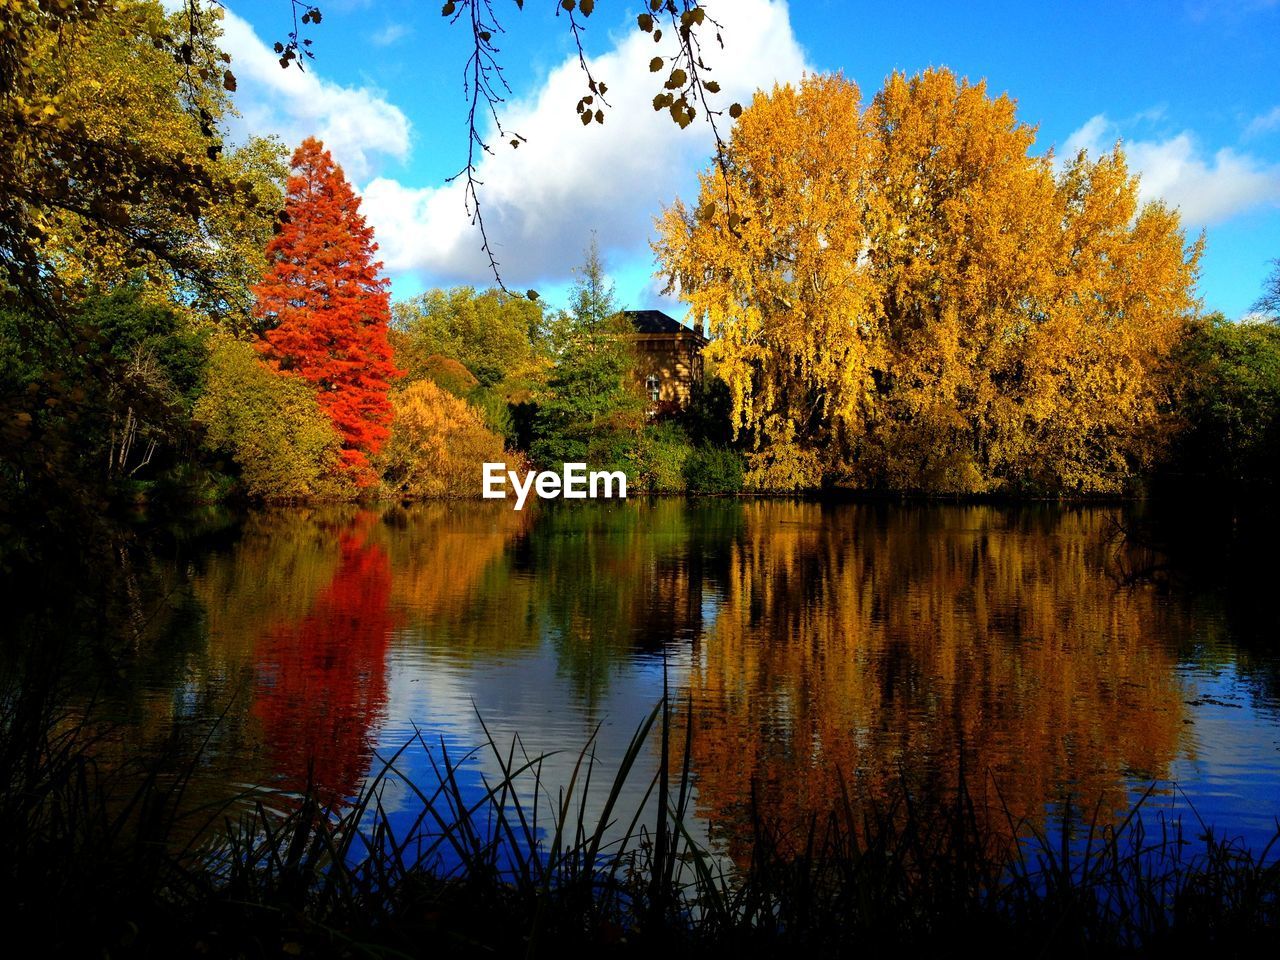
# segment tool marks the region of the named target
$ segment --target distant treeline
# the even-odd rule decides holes
[[[1194,286],[1203,241],[1188,242],[1175,210],[1139,202],[1121,150],[1061,166],[1033,153],[1034,132],[1016,119],[1014,103],[940,70],[891,78],[868,104],[846,78],[822,75],[759,95],[735,123],[724,164],[705,172],[697,206],[674,205],[661,216],[656,247],[662,273],[708,330],[707,377],[682,411],[657,418],[648,410],[608,276],[593,243],[565,310],[501,289],[434,290],[394,306],[357,195],[321,143],[309,138],[291,155],[272,138],[225,143],[235,82],[224,69],[216,7],[195,24],[152,0],[68,5],[32,1],[15,12],[1,78],[0,192],[4,306],[0,311],[0,496],[4,542],[20,548],[41,530],[84,529],[119,506],[239,497],[254,501],[477,496],[482,461],[526,459],[549,468],[569,459],[629,473],[631,490],[664,493],[788,492],[839,489],[955,495],[1135,495],[1166,481],[1232,491],[1272,485],[1277,477],[1276,409],[1280,386],[1276,271],[1253,324],[1202,315]]]

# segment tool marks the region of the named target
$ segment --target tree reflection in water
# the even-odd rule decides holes
[[[262,723],[262,744],[279,787],[299,791],[311,782],[323,803],[331,804],[355,794],[370,764],[374,732],[387,704],[386,657],[389,638],[394,625],[390,608],[391,568],[385,547],[373,537],[378,528],[378,514],[366,510],[338,535],[339,562],[331,580],[302,619],[272,627],[256,646],[252,715]]]

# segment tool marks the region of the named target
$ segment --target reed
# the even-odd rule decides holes
[[[0,758],[5,772],[0,808],[5,910],[25,930],[40,931],[52,955],[272,957],[558,956],[581,951],[622,956],[845,955],[855,950],[1050,956],[1241,955],[1276,937],[1280,873],[1272,848],[1250,850],[1202,824],[1143,814],[1147,793],[1120,822],[1068,810],[1069,828],[1053,834],[1005,810],[998,824],[976,806],[965,781],[947,803],[927,805],[904,784],[892,799],[874,803],[846,782],[841,801],[823,817],[786,825],[755,812],[748,862],[731,864],[692,836],[691,722],[659,703],[639,725],[617,769],[601,770],[593,737],[574,754],[568,781],[552,795],[543,778],[547,755],[529,755],[517,740],[503,746],[485,729],[492,776],[480,790],[464,789],[460,774],[467,761],[419,734],[376,766],[357,798],[340,809],[324,808],[313,789],[290,795],[256,789],[207,808],[186,801],[196,759],[108,771],[95,760],[96,739],[86,726],[11,697],[0,700]],[[396,829],[384,801],[391,786],[413,793],[416,814]],[[415,784],[402,770],[410,749],[433,757],[431,782]],[[656,774],[639,784],[639,758],[656,741],[661,755]],[[683,755],[671,756],[671,725],[686,723]]]

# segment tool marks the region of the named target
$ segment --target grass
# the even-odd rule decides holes
[[[1074,814],[1076,842],[1005,813],[1002,823],[979,811],[963,782],[952,801],[928,807],[904,785],[894,801],[872,803],[847,784],[841,801],[822,818],[784,825],[756,813],[749,861],[730,865],[695,840],[690,829],[694,791],[687,732],[683,756],[670,755],[671,713],[660,703],[637,729],[617,770],[599,769],[591,740],[577,754],[568,783],[553,796],[543,787],[543,756],[528,756],[515,741],[504,748],[490,735],[483,746],[497,774],[478,792],[461,786],[463,759],[435,746],[432,783],[415,785],[400,771],[406,750],[429,749],[421,735],[381,762],[352,805],[324,809],[311,789],[295,796],[254,790],[209,807],[192,806],[186,798],[198,758],[108,770],[96,760],[98,743],[88,727],[34,705],[21,693],[0,700],[0,851],[4,864],[1,897],[14,928],[36,934],[49,955],[120,957],[332,957],[569,956],[838,956],[885,949],[946,956],[974,949],[1010,956],[1249,955],[1276,936],[1280,868],[1270,854],[1223,840],[1207,827],[1140,815],[1142,800],[1119,823]],[[391,785],[416,796],[418,814],[397,830],[384,802]],[[658,771],[639,783],[639,757],[656,738],[660,745]],[[588,806],[593,780],[602,802]],[[646,800],[632,809],[636,785]]]

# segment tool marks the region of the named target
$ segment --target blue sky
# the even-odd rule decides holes
[[[1280,0],[1179,0],[1175,2],[870,3],[828,0],[705,0],[708,13],[723,23],[725,48],[707,56],[730,102],[777,81],[797,80],[806,71],[844,71],[870,97],[890,71],[945,66],[1018,100],[1020,120],[1039,126],[1038,148],[1104,150],[1121,138],[1148,197],[1160,197],[1180,207],[1189,235],[1207,232],[1200,288],[1207,309],[1245,316],[1280,250],[1280,78],[1274,63],[1280,44]],[[438,4],[406,0],[332,0],[322,3],[323,23],[308,30],[317,57],[305,74],[281,71],[267,47],[292,26],[288,0],[227,0],[226,40],[239,81],[240,131],[276,132],[292,144],[310,133],[325,138],[363,196],[398,298],[432,285],[491,282],[457,190],[443,183],[465,160],[466,136],[462,70],[468,52],[466,31],[438,16]],[[555,0],[528,0],[522,13],[511,0],[493,0],[507,33],[499,44],[513,94],[505,119],[530,142],[515,151],[500,145],[485,163],[482,200],[507,284],[559,301],[592,231],[596,231],[626,306],[681,308],[660,298],[652,274],[652,218],[676,196],[692,197],[695,172],[710,158],[710,134],[700,122],[682,132],[647,106],[656,88],[645,64],[657,48],[633,28],[639,1],[598,0],[587,31],[588,51],[616,106],[603,127],[581,127],[573,108],[584,91],[564,17],[555,17]]]

